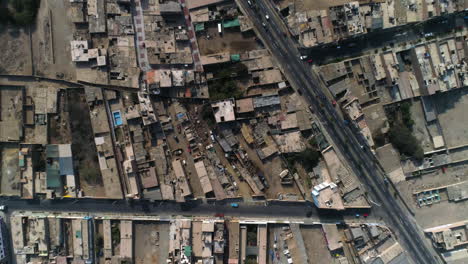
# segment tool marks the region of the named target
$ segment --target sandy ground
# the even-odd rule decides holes
[[[419,101],[414,101],[411,107],[411,116],[414,122],[413,129],[413,134],[420,143],[425,153],[434,150],[431,136],[426,126],[426,122],[422,105],[421,101],[417,100]]]
[[[69,114],[67,107],[68,101],[65,90],[63,90],[58,92],[58,98],[57,102],[58,110],[57,109],[58,114],[52,115],[49,121],[49,129],[48,140],[50,144],[67,144],[72,142],[71,136]]]
[[[2,62],[0,66],[0,73],[8,74],[23,75],[28,75],[32,74],[30,46],[28,29],[16,29],[11,27],[8,29],[0,27],[0,47],[8,47],[8,52],[0,52],[0,61]]]
[[[188,153],[187,149],[189,145],[184,134],[183,128],[179,135],[177,127],[180,123],[177,119],[175,111],[174,105],[170,105],[167,109],[171,117],[174,130],[172,133],[166,135],[167,137],[167,142],[172,152],[177,149],[183,149],[183,154],[179,156],[173,155],[173,159],[179,158],[183,160],[186,160],[187,164],[184,168],[185,172],[188,177],[190,186],[194,197],[205,197],[198,175],[195,168],[193,157],[192,155]],[[178,143],[174,138],[175,135],[179,141]]]
[[[32,34],[33,52],[33,57],[35,72],[38,75],[54,78],[58,78],[62,73],[65,80],[76,80],[74,63],[71,61],[70,48],[70,42],[73,38],[74,25],[64,13],[69,11],[70,1],[65,1],[43,0],[37,16],[38,17]]]
[[[20,191],[19,184],[20,176],[18,164],[18,158],[19,146],[15,144],[11,145],[10,144],[6,145],[0,146],[0,159],[1,189],[1,195],[20,195]]]
[[[156,223],[152,222],[144,223],[135,223],[135,238],[134,243],[135,251],[135,264],[158,263],[164,263],[168,256],[169,246],[169,240],[167,239],[169,236],[169,224],[160,222]]]
[[[352,0],[284,0],[282,1],[274,1],[278,3],[279,3],[280,7],[283,8],[287,7],[291,3],[295,5],[297,11],[317,10],[324,9],[329,8],[327,7],[341,5],[345,3],[352,2]]]
[[[213,54],[223,52],[229,52],[233,54],[244,52],[251,50],[257,49],[258,47],[254,37],[244,37],[240,31],[229,30],[225,30],[222,36],[218,33],[217,27],[217,23],[209,26],[205,24],[206,32],[201,34],[197,34],[197,39],[201,55]],[[210,35],[210,39],[207,39],[206,35]]]
[[[434,105],[436,106],[439,120],[447,147],[453,147],[468,144],[468,115],[466,114],[468,102],[468,89],[460,88],[434,97]]]
[[[301,226],[301,231],[309,260],[314,261],[311,263],[321,264],[325,264],[334,263],[327,246],[327,242],[326,242],[323,234],[321,228],[318,224],[317,226]]]

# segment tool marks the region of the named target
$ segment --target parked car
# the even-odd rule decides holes
[[[7,211],[7,206],[5,205],[0,205],[0,211],[5,211],[3,212]]]
[[[173,151],[173,154],[178,156],[182,154],[183,152],[183,150],[181,149],[177,149]]]
[[[237,203],[231,203],[231,207],[234,208],[238,208],[239,206],[239,204]]]

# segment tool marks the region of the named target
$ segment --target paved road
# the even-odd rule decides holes
[[[375,212],[382,216],[398,235],[401,244],[412,258],[414,262],[424,264],[441,262],[433,248],[427,243],[421,230],[417,225],[412,217],[400,201],[396,200],[393,193],[384,182],[384,174],[375,157],[369,149],[365,140],[354,125],[346,126],[331,104],[327,96],[328,92],[326,87],[315,72],[310,70],[309,66],[299,59],[300,54],[291,38],[287,37],[286,28],[268,0],[255,0],[255,7],[251,7],[244,0],[236,0],[246,15],[250,17],[258,34],[279,62],[287,78],[294,88],[300,90],[311,106],[335,144],[336,148],[343,154],[350,166],[366,187],[369,197],[378,204]],[[267,14],[270,19],[265,19]]]
[[[435,36],[441,36],[453,31],[455,28],[468,26],[468,21],[463,19],[466,12],[459,12],[437,17],[435,17],[423,22],[414,23],[380,30],[365,34],[350,37],[340,41],[309,48],[300,48],[301,53],[309,55],[314,59],[314,63],[319,64],[330,62],[337,58],[346,58],[358,56],[378,48],[382,48],[386,46],[396,46],[402,43],[417,43],[427,33],[431,33]]]
[[[255,218],[264,218],[280,220],[293,219],[309,219],[313,221],[328,222],[333,223],[347,221],[345,222],[361,221],[374,223],[381,222],[379,217],[370,215],[368,219],[362,218],[358,219],[354,217],[356,213],[362,214],[369,211],[367,209],[359,210],[348,210],[339,213],[331,211],[319,211],[312,203],[296,202],[270,202],[266,205],[264,202],[250,203],[246,203],[238,202],[239,208],[232,208],[228,201],[215,202],[189,201],[183,204],[174,202],[157,202],[151,203],[147,201],[134,201],[103,199],[88,199],[84,198],[76,199],[48,200],[26,200],[17,198],[11,199],[4,197],[0,197],[0,204],[7,205],[8,209],[8,213],[24,211],[51,212],[76,212],[92,214],[126,214],[154,216],[169,216],[176,215],[199,216],[212,216],[215,214],[220,213],[230,217]]]

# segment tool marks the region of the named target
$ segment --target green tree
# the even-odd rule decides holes
[[[12,8],[10,15],[12,22],[18,25],[24,26],[27,25],[34,24],[38,9],[40,5],[40,0],[9,0],[10,7]]]
[[[410,129],[406,126],[400,122],[395,122],[391,127],[388,134],[389,139],[392,144],[398,149],[400,153],[406,156],[412,157],[419,161],[424,158],[424,153],[418,141],[412,134]]]
[[[210,99],[215,100],[221,100],[229,98],[237,98],[241,97],[243,93],[239,88],[236,83],[231,77],[242,75],[247,72],[246,66],[240,63],[239,63],[234,66],[226,69],[221,70],[216,76],[217,79],[210,83],[209,86]]]

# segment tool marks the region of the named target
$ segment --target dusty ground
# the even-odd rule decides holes
[[[79,176],[80,187],[84,190],[84,196],[105,197],[105,191],[102,182],[102,175],[101,175],[97,158],[97,153],[89,114],[89,110],[85,99],[85,95],[83,90],[74,89],[69,91],[68,94],[70,117],[70,125],[72,133],[72,150],[74,161],[75,171]],[[92,180],[88,181],[87,182],[85,174],[93,174]]]
[[[94,234],[96,238],[100,236],[103,240],[104,239],[103,234],[103,222],[100,220],[96,220],[95,223],[95,234]],[[101,257],[97,257],[98,263],[105,263],[104,253],[103,251],[103,247],[98,247],[97,243],[96,245],[96,249],[95,249],[98,254],[98,256],[102,256]],[[101,255],[100,253],[101,251]]]
[[[57,110],[58,114],[52,115],[49,121],[49,131],[48,135],[50,144],[66,144],[71,143],[72,139],[71,138],[70,124],[68,108],[67,109],[68,103],[68,99],[66,95],[66,90],[58,91]]]
[[[465,200],[457,203],[443,201],[439,203],[419,208],[417,205],[413,195],[413,192],[457,183],[468,180],[468,164],[467,164],[447,168],[445,174],[440,170],[399,183],[397,187],[407,203],[414,211],[416,219],[420,225],[424,228],[432,227],[444,224],[452,223],[458,221],[465,220],[468,208],[468,204]]]
[[[420,143],[425,153],[434,150],[431,136],[426,126],[426,122],[422,105],[421,100],[416,100],[418,101],[414,101],[411,107],[411,116],[414,122],[413,129],[413,134],[417,139]]]
[[[36,24],[33,30],[32,36],[33,48],[33,58],[35,71],[37,75],[53,78],[58,78],[62,73],[65,80],[76,80],[75,68],[70,56],[70,42],[73,38],[73,32],[74,26],[64,13],[69,11],[70,1],[42,0],[40,8],[38,12]]]
[[[325,264],[334,263],[327,246],[327,243],[324,236],[322,231],[321,226],[318,225],[314,226],[304,225],[300,227],[309,260],[314,261],[311,263],[321,264]]]
[[[264,191],[267,198],[270,199],[277,199],[279,194],[285,194],[290,193],[297,194],[299,198],[302,197],[299,190],[295,184],[289,185],[281,185],[279,175],[285,167],[281,159],[278,155],[269,158],[262,162],[255,151],[247,145],[247,144],[241,134],[236,137],[240,141],[240,145],[247,153],[249,158],[252,162],[264,175],[269,186],[269,188]]]
[[[0,66],[0,73],[8,74],[23,75],[28,75],[32,74],[31,61],[31,57],[29,35],[29,29],[25,29],[15,28],[11,27],[7,29],[0,25],[0,47],[8,47],[8,52],[0,52],[0,60],[2,63]]]
[[[164,263],[168,256],[169,246],[169,240],[167,239],[169,236],[169,224],[160,222],[157,223],[153,222],[140,222],[135,225],[135,238],[134,242],[135,252],[135,264],[158,263]]]
[[[447,147],[453,147],[468,144],[468,115],[466,114],[468,102],[468,89],[462,88],[461,89],[457,89],[435,96],[434,104],[436,107],[439,114],[438,117],[446,143]]]
[[[167,142],[171,150],[182,149],[184,153],[180,156],[173,156],[173,159],[179,158],[185,160],[186,160],[187,164],[184,168],[185,172],[188,177],[190,186],[194,197],[205,197],[201,184],[195,169],[194,162],[192,155],[188,153],[187,149],[189,145],[184,134],[183,128],[182,127],[180,135],[177,130],[177,125],[181,124],[177,120],[175,110],[173,106],[171,106],[167,109],[170,114],[174,130],[172,133],[166,135],[167,137]],[[177,136],[179,143],[174,138],[174,136]]]
[[[254,36],[249,37],[245,37],[240,31],[235,31],[231,29],[225,30],[222,36],[219,35],[217,27],[217,24],[209,25],[205,24],[206,31],[201,34],[197,34],[197,40],[201,55],[205,55],[218,53],[223,52],[229,52],[232,54],[234,54],[256,49],[259,47],[255,40]],[[207,39],[206,35],[209,35],[211,39]]]
[[[294,4],[297,11],[317,10],[324,9],[325,9],[331,6],[341,5],[348,2],[352,2],[352,0],[285,0],[281,1],[274,1],[279,4],[282,9],[286,7],[290,4]]]
[[[1,189],[0,191],[2,195],[20,195],[20,190],[19,186],[20,176],[18,164],[18,158],[19,146],[16,144],[8,144],[4,143],[0,145],[0,159]]]

